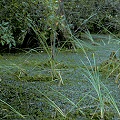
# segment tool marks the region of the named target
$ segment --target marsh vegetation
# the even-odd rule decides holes
[[[1,14],[0,33],[0,49],[1,53],[0,58],[0,119],[3,120],[73,120],[120,120],[120,18],[120,13],[118,12],[120,9],[120,1],[99,1],[93,0],[89,1],[85,0],[85,1],[53,0],[35,1],[31,0],[25,1],[13,0],[6,1],[2,0],[0,11],[5,14]]]

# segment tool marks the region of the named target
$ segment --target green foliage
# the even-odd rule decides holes
[[[68,24],[69,23],[71,30],[72,28],[73,33],[79,37],[80,37],[81,30],[82,31],[86,31],[84,30],[88,29],[93,33],[108,33],[102,28],[104,27],[114,33],[119,31],[120,30],[119,23],[120,14],[119,11],[120,2],[118,1],[109,1],[111,0],[106,1],[100,0],[102,1],[90,0],[92,1],[85,0],[79,1],[75,0],[71,2],[68,0],[64,2],[65,6],[65,11]],[[91,16],[93,17],[90,17]],[[91,19],[88,19],[89,18]]]
[[[2,46],[7,45],[9,45],[9,47],[10,49],[12,45],[15,46],[16,45],[13,35],[11,31],[11,27],[8,22],[4,22],[4,20],[1,25],[0,23],[0,44],[1,42]]]
[[[1,2],[0,11],[1,11],[0,16],[1,23],[2,25],[2,21],[7,22],[8,22],[11,27],[11,33],[15,40],[16,44],[22,44],[25,38],[27,31],[28,33],[30,28],[31,30],[31,23],[38,27],[35,29],[40,36],[46,41],[48,39],[56,39],[57,34],[56,30],[58,29],[62,31],[63,35],[66,39],[66,41],[68,40],[70,36],[69,32],[68,27],[72,30],[72,34],[76,36],[77,37],[81,37],[81,31],[84,32],[89,29],[90,33],[108,33],[108,31],[118,34],[119,34],[120,28],[120,23],[119,25],[120,19],[120,14],[119,10],[120,2],[118,1],[109,1],[111,0],[105,1],[101,0],[103,1],[90,0],[92,1],[84,0],[76,0],[72,1],[66,0],[67,1],[51,0],[52,1],[46,0],[41,0],[43,1],[35,0],[37,1],[29,0],[24,0],[26,1],[20,0],[12,0],[6,1],[2,0]],[[47,34],[51,34],[50,36]],[[10,34],[9,31],[8,34]]]
[[[1,102],[6,105],[14,112],[19,116],[22,118],[25,118],[22,114],[15,110],[14,108],[4,101],[0,99],[0,103]]]
[[[113,77],[114,78],[116,83],[119,83],[120,67],[119,68],[120,64],[120,60],[116,57],[116,52],[114,56],[114,54],[111,56],[110,54],[110,58],[108,60],[104,61],[100,64],[99,71],[101,72],[102,76],[106,77],[105,76],[107,77],[105,78]],[[111,55],[113,53],[112,51]]]
[[[41,21],[37,19],[41,17],[40,15],[41,13],[41,9],[39,9],[39,7],[38,2],[32,1],[33,0],[26,1],[20,0],[22,1],[14,0],[15,1],[11,0],[9,0],[11,1],[6,2],[8,1],[2,1],[1,9],[0,9],[2,14],[0,15],[1,23],[4,19],[5,22],[9,22],[9,23],[11,26],[11,31],[13,34],[15,40],[17,44],[22,44],[23,41],[25,37],[27,32],[29,31],[30,27],[30,23],[31,21],[35,22],[40,26],[41,26],[40,23]]]

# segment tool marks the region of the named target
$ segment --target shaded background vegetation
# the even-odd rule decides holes
[[[54,36],[56,40],[56,46],[61,46],[65,44],[66,44],[67,47],[70,46],[68,39],[70,38],[70,34],[69,29],[72,33],[72,34],[78,38],[81,38],[81,33],[83,33],[88,30],[92,33],[101,34],[105,34],[112,33],[118,36],[119,38],[120,28],[120,1],[118,0],[84,0],[71,0],[73,1],[67,0],[59,0],[61,1],[53,0],[52,1],[46,0],[42,1],[36,0],[1,0],[0,5],[0,42],[1,52],[8,50],[8,52],[11,48],[29,48],[42,47],[47,43],[48,46],[52,45],[51,44],[51,40]]]

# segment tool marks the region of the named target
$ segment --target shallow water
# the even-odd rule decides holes
[[[7,54],[3,55],[0,59],[0,66],[1,72],[0,70],[1,85],[0,89],[1,93],[0,98],[5,101],[17,110],[22,114],[26,115],[26,120],[42,120],[53,119],[60,120],[64,119],[69,120],[80,120],[78,119],[88,120],[92,117],[91,115],[96,111],[98,117],[100,112],[99,107],[98,97],[93,87],[90,83],[85,77],[81,68],[85,68],[85,64],[89,68],[90,64],[82,50],[74,51],[75,50],[65,51],[65,50],[60,52],[55,56],[56,63],[55,70],[60,73],[60,75],[63,81],[64,85],[60,84],[60,77],[56,78],[57,79],[52,80],[51,75],[51,68],[49,62],[49,57],[45,52],[41,53],[30,53],[26,54],[22,53],[13,55],[14,54]],[[119,45],[113,43],[107,44],[107,41],[106,44],[107,45],[91,46],[95,49],[91,50],[87,50],[86,52],[90,61],[92,66],[94,66],[93,57],[93,53],[95,54],[96,64],[97,65],[106,60],[109,59],[110,53],[119,49]],[[106,79],[104,76],[100,79],[108,89],[113,96],[120,110],[120,88],[118,88],[118,84],[116,84],[113,78]],[[2,104],[1,108],[0,115],[2,119],[11,119],[21,120],[7,105]],[[111,120],[115,120],[119,119],[117,113],[113,111],[113,108],[109,104],[106,107],[106,111],[109,111],[107,117],[110,116],[110,117],[105,119]],[[66,118],[62,117],[58,111],[53,107],[49,104],[47,97],[60,107],[64,114],[68,114]],[[86,114],[84,116],[79,110],[79,108]],[[97,117],[93,117],[95,120],[100,119]],[[117,56],[119,59],[119,52],[117,52]],[[75,107],[72,102],[77,106]]]

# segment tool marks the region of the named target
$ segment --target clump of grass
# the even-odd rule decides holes
[[[110,93],[110,92],[107,87],[103,84],[100,77],[99,68],[96,63],[95,57],[93,52],[93,66],[92,63],[87,55],[86,51],[85,51],[83,46],[82,48],[82,44],[79,43],[79,44],[83,51],[85,55],[85,57],[86,57],[91,68],[91,71],[90,69],[81,59],[81,63],[82,62],[84,66],[83,71],[83,73],[86,78],[91,84],[94,90],[96,91],[98,99],[97,97],[96,100],[97,98],[99,102],[97,110],[98,109],[100,109],[100,118],[103,120],[105,117],[106,105],[107,107],[106,102],[107,99],[107,102],[113,106],[117,112],[120,117],[120,112],[114,99]],[[93,67],[94,66],[96,67]]]
[[[24,118],[26,117],[12,107],[11,105],[1,99],[0,100],[1,103],[6,105],[15,113],[22,118]],[[5,116],[4,115],[4,117],[5,117]]]
[[[70,113],[76,108],[82,115],[85,115],[83,111],[80,109],[78,105],[79,105],[82,100],[85,100],[83,99],[87,96],[85,96],[76,103],[76,104],[64,95],[60,92],[59,93],[56,89],[55,91],[52,87],[50,87],[53,91],[54,92],[58,94],[59,96],[60,98],[61,96],[61,102],[63,100],[68,102],[68,103],[72,105],[71,109],[70,110],[69,109],[67,113],[63,112],[63,109],[58,106],[54,101],[55,100],[50,99],[46,94],[42,92],[38,89],[34,87],[35,88],[31,87],[34,89],[43,96],[44,96],[45,99],[48,105],[49,104],[51,106],[65,118],[67,118]],[[42,99],[37,98],[40,100]]]
[[[90,40],[93,45],[99,45],[99,44],[95,42],[89,30],[85,31],[85,33],[86,37]]]
[[[102,75],[103,76],[107,77],[106,78],[106,79],[110,77],[111,77],[115,78],[115,82],[118,83],[119,83],[119,79],[118,81],[120,73],[120,67],[119,69],[120,64],[120,60],[116,57],[116,52],[112,51],[108,60],[102,62],[99,67],[99,71]]]

